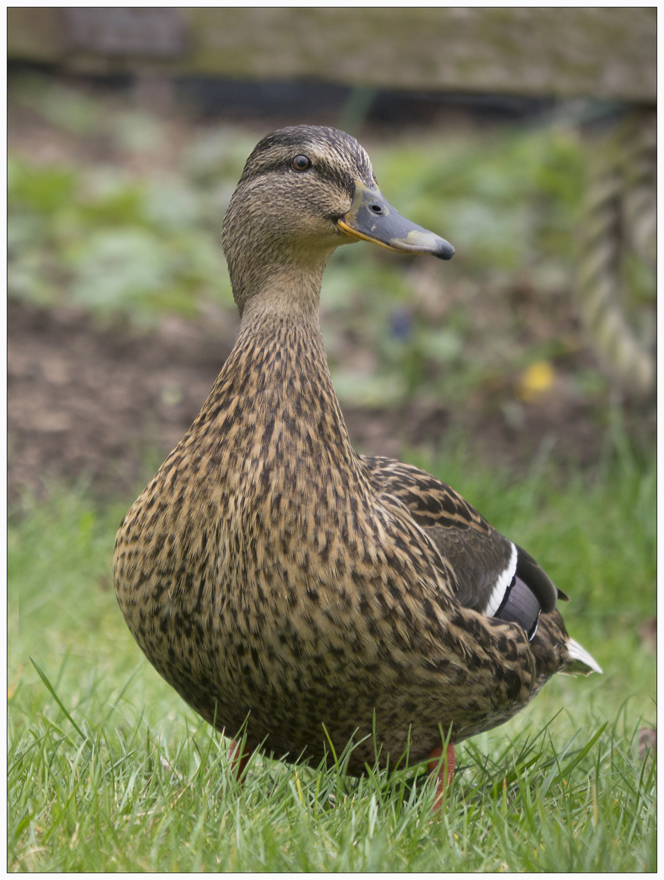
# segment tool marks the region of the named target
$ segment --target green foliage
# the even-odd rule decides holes
[[[331,363],[341,395],[357,402],[382,405],[402,402],[417,393],[456,398],[491,376],[491,382],[537,357],[510,299],[513,286],[525,283],[541,299],[543,310],[554,323],[568,294],[574,226],[588,158],[587,148],[571,125],[559,124],[539,128],[493,129],[485,134],[438,133],[402,141],[364,138],[382,188],[400,212],[446,236],[458,248],[454,260],[442,266],[363,245],[341,248],[326,271],[322,298]],[[219,241],[221,218],[257,135],[229,125],[189,126],[187,144],[173,154],[169,124],[159,116],[131,108],[116,99],[92,96],[37,77],[14,82],[10,99],[68,135],[89,158],[48,164],[11,153],[9,164],[9,294],[42,303],[73,303],[105,315],[120,312],[134,320],[149,321],[166,310],[194,315],[211,299],[234,309]],[[363,367],[344,374],[343,335],[349,327],[361,333],[368,353]],[[476,333],[489,300],[496,315],[490,336]],[[578,347],[578,340],[564,338],[543,356],[564,355]],[[400,312],[406,310],[410,324],[395,332]],[[101,140],[107,145],[107,159],[94,159]]]
[[[217,242],[218,233],[208,228],[202,217],[203,206],[191,191],[176,179],[165,177],[138,180],[119,172],[61,169],[33,164],[15,157],[9,160],[9,294],[45,304],[69,303],[85,307],[101,314],[122,312],[143,321],[169,310],[192,315],[200,302],[221,296],[233,301]]]
[[[473,136],[423,139],[411,144],[370,147],[377,178],[389,182],[391,196],[402,212],[417,216],[423,225],[442,231],[457,247],[453,268],[462,274],[498,269],[513,270],[551,259],[568,264],[571,253],[573,227],[581,196],[587,158],[585,147],[573,128],[548,126],[540,129],[495,130],[484,137]]]
[[[585,679],[556,676],[526,710],[506,725],[471,739],[458,748],[458,770],[439,819],[431,820],[432,791],[422,770],[373,771],[364,779],[345,778],[343,755],[334,768],[292,766],[255,756],[249,765],[243,790],[231,778],[227,746],[175,694],[141,656],[122,619],[110,583],[113,537],[127,504],[100,511],[85,494],[52,491],[48,502],[36,503],[27,498],[10,519],[8,534],[9,592],[9,867],[19,871],[181,870],[364,871],[646,871],[655,869],[654,755],[638,756],[638,730],[654,722],[655,662],[640,643],[638,625],[655,614],[654,462],[638,462],[617,429],[595,474],[552,475],[544,451],[525,480],[515,482],[509,472],[471,467],[462,440],[439,462],[416,461],[454,485],[502,531],[531,551],[573,600],[562,608],[569,631],[598,659],[606,674]]]
[[[368,405],[400,403],[416,393],[452,402],[466,397],[471,390],[488,382],[496,386],[537,358],[563,358],[579,349],[580,339],[568,334],[555,338],[555,325],[572,310],[570,295],[574,232],[588,159],[586,147],[572,128],[562,126],[491,132],[485,136],[427,136],[416,141],[366,143],[382,190],[401,213],[447,237],[457,247],[454,259],[444,266],[359,247],[339,249],[324,276],[322,301],[328,326],[328,353],[340,397]],[[552,328],[552,339],[543,348],[528,338],[528,320],[512,293],[523,286]],[[343,370],[342,328],[351,326],[367,340],[374,359],[363,369]],[[409,325],[395,332],[400,312],[407,315]],[[598,392],[606,389],[600,376]]]

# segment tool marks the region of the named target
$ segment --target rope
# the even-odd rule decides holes
[[[584,324],[601,363],[627,394],[640,397],[648,396],[653,390],[655,377],[654,330],[656,239],[656,118],[653,111],[632,111],[595,161],[583,205],[580,227],[576,279],[576,290]]]

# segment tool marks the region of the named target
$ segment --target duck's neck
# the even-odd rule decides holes
[[[235,346],[221,373],[205,409],[232,413],[234,443],[244,445],[247,454],[254,450],[263,463],[270,461],[279,466],[293,462],[299,467],[335,467],[355,470],[359,467],[331,380],[324,349],[318,313],[320,279],[309,274],[296,280],[290,272],[274,275],[270,284],[247,301],[242,314],[240,330]]]
[[[313,267],[306,271],[300,267],[289,264],[274,267],[267,277],[249,297],[233,283],[235,297],[240,306],[241,314],[240,334],[268,331],[278,322],[289,321],[295,325],[300,324],[308,326],[315,325],[320,336],[318,312],[323,271],[327,261],[321,265]]]

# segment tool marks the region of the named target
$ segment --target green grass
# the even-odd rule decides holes
[[[639,642],[638,627],[655,613],[654,464],[612,447],[593,474],[552,475],[543,456],[526,479],[515,483],[507,472],[483,472],[460,451],[434,463],[420,462],[454,485],[502,530],[535,554],[573,601],[562,609],[570,632],[598,659],[606,674],[585,679],[556,676],[527,710],[508,724],[458,747],[457,772],[439,820],[431,819],[432,791],[423,772],[402,769],[355,779],[345,777],[342,758],[336,768],[294,767],[254,756],[241,790],[230,775],[226,742],[211,731],[153,671],[130,637],[116,604],[109,576],[115,529],[129,501],[96,508],[85,492],[53,491],[47,502],[25,500],[9,524],[9,869],[15,871],[192,871],[201,870],[304,871],[651,871],[655,869],[655,765],[651,752],[639,758],[638,731],[655,723],[655,661]]]
[[[86,740],[63,732],[61,725],[41,718],[23,741],[13,743],[8,757],[12,779],[10,869],[22,871],[199,871],[204,870],[269,871],[617,871],[654,870],[654,760],[635,761],[630,734],[620,724],[556,743],[548,736],[504,740],[492,759],[470,745],[463,750],[464,770],[448,793],[440,818],[431,819],[432,792],[423,779],[401,771],[354,780],[334,771],[286,766],[260,760],[250,763],[244,789],[232,781],[226,748],[202,726],[181,732],[173,749],[140,723],[126,732],[109,725],[86,729]]]

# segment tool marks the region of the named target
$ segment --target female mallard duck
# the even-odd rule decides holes
[[[154,667],[205,720],[235,736],[246,726],[246,751],[235,755],[241,766],[253,749],[261,747],[289,760],[324,757],[327,736],[338,753],[354,738],[348,771],[360,775],[378,752],[381,765],[405,755],[438,768],[439,791],[446,781],[440,758],[446,739],[448,776],[454,764],[454,743],[504,722],[525,706],[555,672],[602,672],[591,656],[567,634],[556,604],[564,596],[528,554],[499,534],[455,490],[415,467],[390,459],[359,456],[352,447],[328,371],[317,311],[323,270],[335,247],[362,239],[402,252],[452,258],[452,245],[400,216],[379,191],[367,153],[351,136],[332,128],[294,126],[270,134],[257,145],[248,160],[223,222],[223,242],[241,323],[237,341],[197,419],[124,518],[115,543],[114,577],[118,600],[130,630]]]

